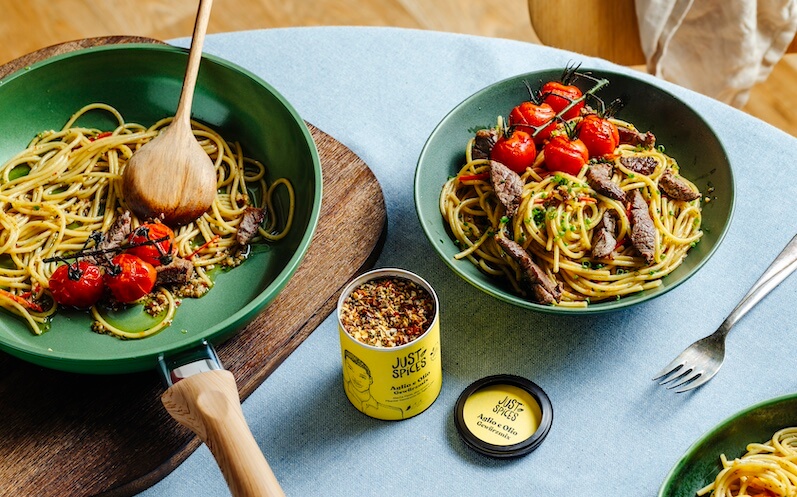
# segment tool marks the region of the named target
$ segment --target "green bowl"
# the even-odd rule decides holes
[[[783,428],[797,426],[797,394],[792,394],[765,401],[747,408],[724,420],[694,443],[668,474],[658,493],[658,497],[695,497],[696,491],[713,482],[721,469],[720,454],[725,454],[728,459],[733,459],[744,455],[748,444],[755,442],[759,443],[769,441],[775,432]]]
[[[262,79],[242,68],[208,54],[202,59],[193,105],[193,118],[214,128],[228,140],[239,141],[246,154],[267,164],[271,178],[287,177],[294,186],[297,200],[294,223],[287,237],[258,250],[239,268],[217,275],[214,288],[202,299],[184,299],[171,326],[153,336],[139,340],[123,340],[91,332],[88,313],[59,310],[47,332],[35,337],[21,320],[5,312],[0,323],[0,350],[44,367],[83,373],[123,373],[155,368],[160,354],[167,355],[191,348],[205,339],[217,343],[247,324],[283,289],[305,255],[319,219],[322,191],[321,166],[316,148],[306,124],[287,101]],[[102,102],[115,106],[128,121],[148,125],[175,114],[187,61],[187,50],[163,45],[133,44],[106,46],[73,52],[39,62],[0,80],[0,158],[2,162],[24,148],[39,131],[61,128],[75,111],[89,103]],[[104,113],[91,113],[77,123],[110,131],[116,124]],[[287,195],[279,200],[287,206]]]
[[[495,125],[498,114],[506,118],[512,108],[529,97],[524,81],[537,88],[541,82],[560,79],[561,69],[521,74],[491,85],[466,99],[446,115],[431,134],[421,152],[415,172],[414,197],[417,214],[424,231],[435,251],[457,275],[489,295],[523,308],[555,314],[588,314],[623,309],[662,295],[685,281],[703,266],[720,245],[730,225],[734,206],[734,181],[728,157],[721,143],[709,125],[690,107],[673,95],[644,81],[624,74],[584,69],[580,70],[609,80],[610,84],[598,93],[607,103],[622,96],[627,103],[616,117],[632,122],[642,131],[651,131],[656,135],[657,143],[665,146],[667,153],[677,160],[684,176],[692,180],[705,193],[713,187],[712,200],[703,207],[704,237],[689,253],[682,265],[662,280],[661,286],[616,300],[592,304],[584,308],[569,308],[537,304],[515,294],[509,285],[482,272],[468,260],[455,260],[454,255],[460,250],[454,244],[439,209],[439,195],[444,183],[459,171],[465,160],[465,147],[475,130]]]

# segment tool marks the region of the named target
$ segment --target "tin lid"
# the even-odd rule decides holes
[[[553,416],[552,404],[546,393],[535,383],[522,377],[504,374],[486,377],[471,384],[460,395],[457,401],[455,411],[455,425],[464,442],[473,449],[483,454],[498,458],[509,458],[523,456],[536,449],[544,440],[551,428]]]

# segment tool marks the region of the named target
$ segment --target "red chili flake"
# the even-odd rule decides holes
[[[88,138],[91,141],[93,141],[107,137],[112,136],[112,132],[105,131],[107,132],[102,132],[93,137]]]
[[[356,288],[344,301],[340,310],[341,322],[347,332],[354,338],[368,345],[384,347],[400,346],[410,342],[422,335],[432,323],[436,312],[434,300],[428,291],[413,281],[398,277],[386,277],[367,281]]]

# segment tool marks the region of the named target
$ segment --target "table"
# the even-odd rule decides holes
[[[467,96],[498,80],[532,70],[562,67],[569,62],[630,73],[630,69],[556,49],[507,40],[392,28],[284,28],[208,36],[204,50],[247,68],[267,80],[292,103],[303,117],[350,148],[370,166],[382,185],[388,210],[388,240],[375,267],[400,267],[420,274],[435,287],[441,302],[443,389],[437,401],[423,414],[397,423],[367,418],[350,405],[343,391],[335,315],[328,317],[242,405],[251,429],[288,496],[481,495],[654,495],[671,467],[698,437],[726,417],[751,404],[797,390],[796,376],[773,363],[773,357],[788,357],[797,345],[795,330],[797,279],[787,280],[746,317],[730,335],[725,366],[715,379],[693,393],[678,395],[657,386],[650,378],[693,340],[712,332],[794,234],[797,191],[792,162],[797,143],[793,137],[726,105],[643,74],[633,73],[674,93],[698,110],[717,132],[733,164],[737,191],[735,216],[723,244],[698,274],[666,295],[626,311],[594,316],[565,318],[521,310],[488,297],[454,275],[433,252],[422,232],[413,207],[414,167],[426,138],[444,115]],[[554,425],[544,444],[521,459],[498,460],[482,456],[463,445],[454,426],[453,411],[458,394],[474,380],[501,372],[527,377],[544,388],[554,404]],[[169,476],[139,496],[221,496],[230,494],[208,449],[203,445]],[[188,46],[189,39],[173,40],[172,44]]]

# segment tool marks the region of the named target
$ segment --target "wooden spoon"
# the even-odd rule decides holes
[[[202,49],[213,0],[200,0],[186,71],[177,110],[173,122],[151,141],[136,151],[129,160],[123,173],[122,186],[125,203],[140,219],[161,218],[166,225],[177,226],[189,223],[207,211],[215,198],[217,181],[214,164],[193,135],[190,122],[192,101],[202,54]]]

